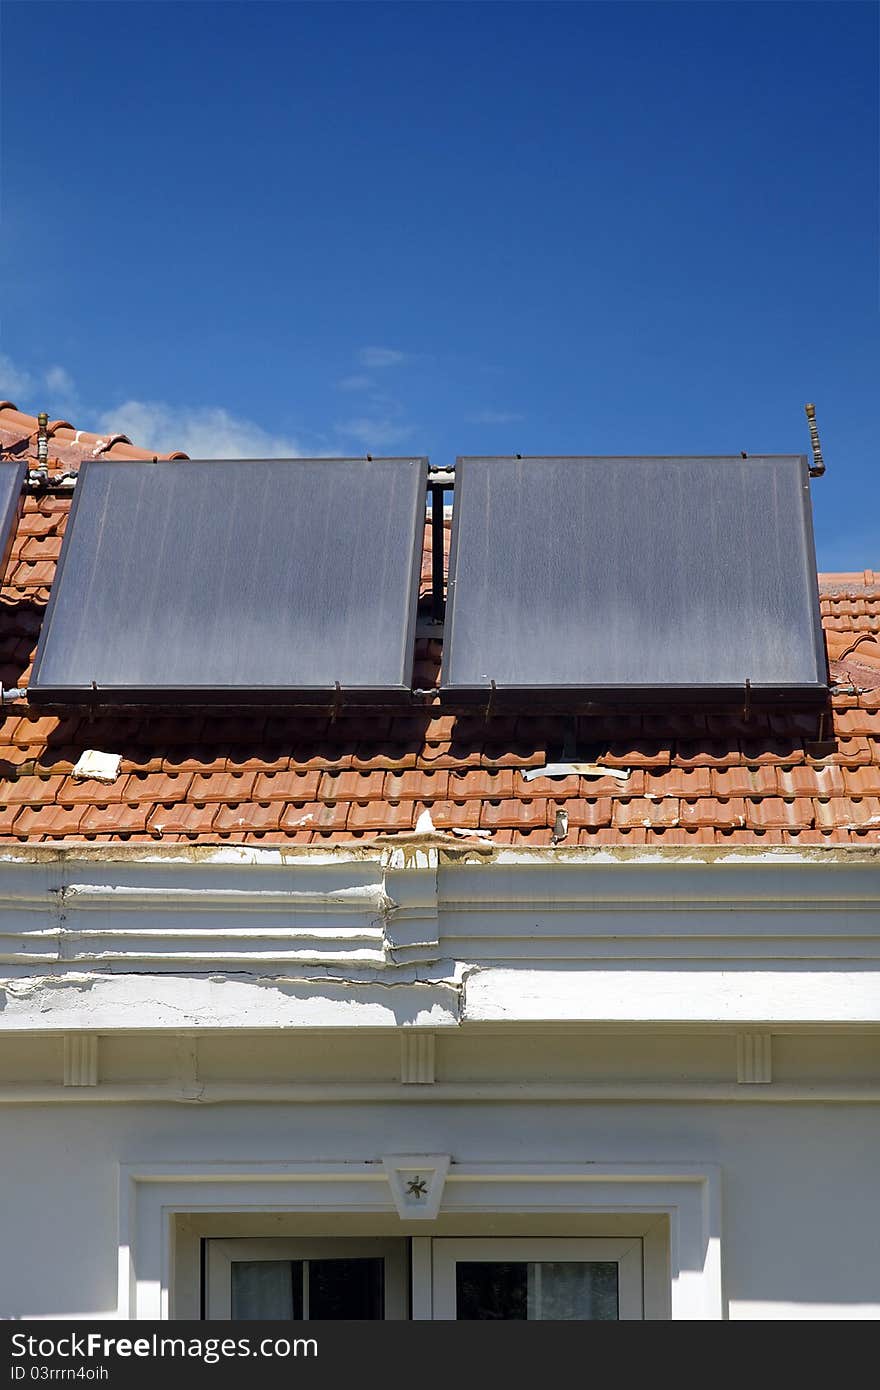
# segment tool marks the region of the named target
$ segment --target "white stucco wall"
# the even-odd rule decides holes
[[[4,1317],[113,1317],[117,1310],[118,1164],[199,1160],[310,1159],[365,1160],[390,1152],[449,1152],[457,1162],[681,1162],[719,1164],[722,1184],[722,1275],[730,1318],[880,1318],[880,1217],[878,1213],[877,1155],[880,1151],[880,1115],[876,1106],[737,1104],[460,1106],[414,1101],[396,1105],[220,1105],[202,1108],[164,1105],[6,1105],[0,1113],[0,1164],[3,1198],[0,1309]],[[399,1231],[399,1221],[389,1197],[387,1233]]]
[[[161,1267],[161,1201],[147,1174],[138,1219],[130,1218],[133,1171],[168,1165],[178,1184],[175,1211],[219,1211],[211,1164],[266,1165],[274,1172],[249,1198],[254,1213],[270,1211],[290,1163],[312,1165],[304,1187],[290,1182],[285,1221],[322,1211],[315,1169],[336,1162],[361,1169],[347,1211],[370,1214],[370,1234],[405,1234],[380,1160],[389,1155],[436,1155],[451,1158],[436,1234],[474,1234],[467,1221],[500,1212],[498,1234],[534,1233],[539,1211],[557,1236],[601,1165],[614,1171],[593,1212],[648,1211],[657,1223],[663,1181],[691,1183],[689,1245],[671,1278],[673,1315],[745,1318],[880,1318],[880,851],[525,851],[453,846],[431,835],[426,842],[308,852],[13,847],[0,855],[0,1311],[7,1318],[93,1318],[170,1308],[171,1261]],[[687,1292],[687,1260],[711,1249],[698,1272],[710,1294]],[[120,1251],[130,1228],[137,1249],[128,1266]],[[557,1170],[542,1190],[528,1167]],[[331,1174],[323,1189],[340,1194],[346,1175]],[[480,1164],[505,1170],[481,1187]]]

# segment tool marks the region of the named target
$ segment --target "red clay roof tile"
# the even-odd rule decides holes
[[[622,828],[670,827],[677,825],[680,819],[679,799],[675,797],[655,799],[644,797],[630,800],[620,800],[614,804],[614,825]]]
[[[251,797],[257,777],[256,771],[243,771],[239,772],[197,772],[192,775],[188,795],[194,801],[208,803],[215,802],[236,803],[248,801]]]
[[[400,803],[377,801],[354,802],[349,808],[347,826],[348,830],[391,831],[413,830],[415,822],[414,803],[410,801]]]
[[[20,808],[13,827],[15,835],[34,839],[57,837],[76,836],[87,807],[56,804],[45,804],[37,807],[31,806]]]
[[[350,808],[348,803],[329,804],[314,801],[302,803],[290,803],[284,808],[279,825],[286,831],[295,832],[306,828],[316,831],[338,832],[346,828]]]
[[[435,801],[427,799],[416,808],[419,812],[423,809],[428,809],[433,823],[438,830],[467,829],[477,829],[480,824],[480,815],[483,803],[477,800],[471,801],[439,800]]]
[[[79,834],[87,835],[92,834],[109,835],[127,832],[145,832],[150,809],[149,805],[114,804],[98,804],[87,807],[78,827]]]
[[[588,798],[578,797],[550,803],[555,820],[556,810],[563,809],[568,813],[570,828],[584,828],[597,829],[603,826],[608,826],[612,823],[614,803],[610,797]]]
[[[247,831],[258,831],[277,830],[281,828],[281,820],[284,810],[283,804],[276,801],[260,803],[245,801],[221,806],[217,812],[210,827],[211,832],[237,836]]]
[[[170,834],[195,834],[209,831],[218,812],[217,804],[206,805],[197,803],[162,803],[155,807],[148,819],[147,829],[158,838]]]
[[[272,801],[299,802],[312,800],[317,796],[318,788],[322,774],[317,771],[286,770],[288,771],[270,771],[257,774],[253,790],[254,800],[261,802]]]
[[[832,797],[827,801],[816,802],[816,822],[818,826],[830,829],[853,827],[867,830],[875,827],[880,834],[880,797],[850,798]]]
[[[756,829],[785,829],[794,830],[812,827],[815,819],[814,803],[806,798],[791,798],[787,799],[768,797],[761,799],[746,798],[744,802],[746,826]]]
[[[712,828],[722,829],[729,826],[740,826],[746,823],[744,802],[741,798],[732,800],[704,797],[697,800],[681,800],[679,806],[679,817],[682,828]]]

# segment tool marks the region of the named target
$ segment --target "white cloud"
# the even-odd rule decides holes
[[[124,433],[138,446],[161,453],[183,451],[193,458],[253,458],[314,456],[315,452],[304,449],[299,441],[287,436],[271,434],[254,421],[234,415],[222,407],[189,408],[173,406],[160,402],[129,400],[115,409],[101,413],[96,424],[102,432]]]
[[[521,422],[525,418],[521,413],[489,410],[484,410],[467,415],[465,418],[468,423],[488,425],[500,425]]]
[[[23,404],[22,398],[29,397],[36,384],[32,374],[16,365],[6,354],[0,354],[0,397],[13,400],[15,404],[21,408]]]
[[[359,417],[336,425],[338,432],[359,441],[368,449],[398,443],[410,437],[414,431],[414,426],[401,424],[388,419],[374,419],[366,417]]]
[[[327,435],[321,440],[325,447],[317,448],[306,440],[279,433],[272,433],[252,419],[234,414],[223,407],[180,406],[159,400],[128,399],[112,409],[90,409],[78,402],[75,384],[68,370],[57,364],[35,373],[20,367],[6,355],[0,354],[0,397],[14,400],[22,409],[47,409],[51,415],[77,416],[74,422],[80,428],[97,431],[103,435],[125,434],[136,446],[162,454],[180,451],[194,458],[326,457],[350,448],[352,439],[365,450],[377,450],[400,443],[414,434],[414,427],[402,421],[403,409],[393,398],[376,392],[370,376],[354,374],[337,383],[341,389],[366,393],[361,405],[368,412],[335,425],[335,436],[349,443],[327,450]],[[363,349],[375,364],[388,366],[405,359],[405,355],[387,348]]]
[[[370,368],[385,368],[400,365],[408,361],[408,354],[401,351],[379,346],[369,346],[361,349],[358,354],[358,359],[363,366]]]
[[[76,392],[74,382],[69,372],[59,364],[49,368],[45,375],[45,381],[47,388],[56,398],[75,402]]]
[[[338,388],[345,391],[364,391],[369,390],[372,385],[371,378],[365,375],[351,375],[341,379],[337,384]]]
[[[19,366],[8,355],[0,354],[0,397],[13,400],[20,409],[35,412],[45,409],[51,417],[76,406],[76,393],[73,379],[61,365],[50,366],[47,370],[35,373]]]

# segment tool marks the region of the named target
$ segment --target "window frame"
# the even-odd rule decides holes
[[[456,1265],[460,1262],[504,1261],[545,1262],[557,1261],[594,1262],[612,1262],[618,1265],[618,1320],[644,1320],[643,1265],[644,1254],[642,1238],[605,1239],[592,1237],[499,1236],[490,1238],[470,1237],[437,1237],[432,1239],[432,1320],[457,1320]]]
[[[356,1228],[359,1234],[413,1234],[413,1260],[426,1224],[401,1223],[384,1172],[374,1160],[242,1159],[193,1158],[118,1164],[118,1320],[198,1319],[200,1238],[249,1234],[261,1225],[263,1235],[274,1234],[280,1222],[289,1222],[288,1234],[302,1234],[301,1222],[320,1236]],[[587,1222],[599,1236],[623,1221],[645,1240],[645,1319],[650,1320],[724,1320],[728,1312],[722,1276],[722,1173],[718,1164],[648,1158],[642,1161],[538,1162],[453,1162],[438,1217],[432,1225],[437,1237],[498,1232],[543,1234],[542,1223],[563,1224],[566,1235],[575,1223]],[[427,1316],[422,1308],[412,1309],[415,1320]]]
[[[207,1241],[205,1268],[205,1320],[229,1320],[231,1316],[231,1265],[237,1261],[303,1261],[338,1258],[384,1258],[384,1320],[409,1320],[409,1264],[407,1239],[400,1237],[304,1237],[246,1237],[214,1238]]]

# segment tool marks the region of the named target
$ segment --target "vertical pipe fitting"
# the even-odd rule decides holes
[[[430,488],[431,500],[431,545],[432,567],[432,618],[435,623],[443,622],[445,610],[444,589],[444,485],[432,483]]]
[[[815,405],[807,402],[805,409],[810,432],[813,457],[813,464],[810,470],[810,477],[821,477],[826,471],[821,449],[815,414]]]
[[[38,424],[37,454],[39,467],[45,469],[48,463],[48,414],[45,412],[40,412],[37,418]]]

